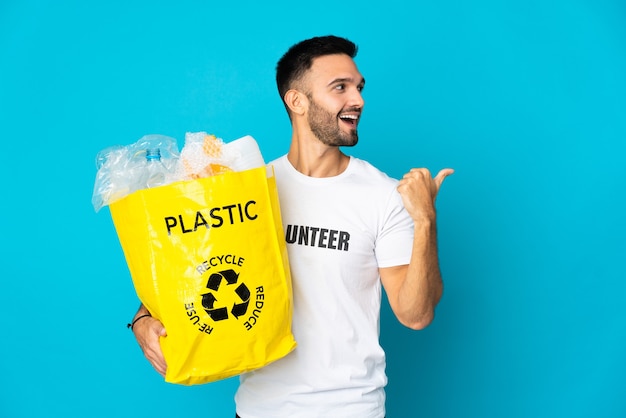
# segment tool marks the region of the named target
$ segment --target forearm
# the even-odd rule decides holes
[[[434,317],[434,310],[442,295],[443,287],[439,266],[437,242],[435,199],[441,185],[445,178],[454,172],[452,169],[442,169],[433,180],[428,169],[412,169],[399,182],[398,191],[402,197],[404,206],[414,222],[414,237],[411,260],[408,266],[398,267],[392,270],[381,272],[381,278],[390,297],[390,302],[395,313],[401,323],[413,329],[421,329],[429,325]]]
[[[403,324],[413,329],[422,329],[429,325],[434,317],[434,310],[442,295],[443,287],[438,258],[436,222],[434,219],[430,221],[416,223],[411,259],[406,271],[406,275],[397,295],[397,314]]]

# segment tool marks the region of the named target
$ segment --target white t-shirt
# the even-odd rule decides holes
[[[273,162],[280,199],[281,213],[287,242],[294,292],[293,332],[298,345],[288,356],[256,371],[242,375],[239,389],[236,395],[237,411],[242,418],[352,418],[383,418],[385,413],[385,355],[379,343],[379,322],[381,290],[378,268],[409,264],[413,237],[413,223],[403,206],[396,188],[398,183],[363,160],[352,157],[346,170],[338,176],[326,178],[312,178],[299,173],[284,156]]]

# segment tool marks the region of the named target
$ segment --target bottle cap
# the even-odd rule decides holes
[[[148,161],[153,160],[160,160],[161,158],[160,148],[148,148],[146,151],[146,158]]]

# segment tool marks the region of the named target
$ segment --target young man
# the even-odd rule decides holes
[[[277,64],[277,85],[292,124],[292,140],[288,153],[274,162],[293,283],[294,297],[293,333],[298,343],[297,349],[284,358],[256,371],[243,375],[236,397],[237,412],[241,418],[319,417],[356,418],[380,418],[385,416],[385,355],[379,344],[379,319],[382,283],[393,311],[401,323],[412,329],[422,329],[432,321],[435,308],[443,292],[437,253],[435,199],[443,180],[454,171],[443,169],[433,179],[427,169],[413,169],[397,182],[364,161],[345,155],[339,147],[356,145],[358,138],[357,129],[364,103],[361,93],[366,82],[353,61],[358,48],[349,40],[333,36],[309,39],[294,45]],[[135,324],[133,331],[146,356],[158,372],[165,374],[166,366],[159,345],[159,338],[166,335],[163,325],[154,318],[145,318]],[[136,318],[148,312],[141,306]]]

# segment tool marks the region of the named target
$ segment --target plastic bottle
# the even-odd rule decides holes
[[[150,188],[156,187],[166,184],[168,171],[167,169],[161,160],[160,148],[151,148],[146,150],[146,166],[145,187]]]

